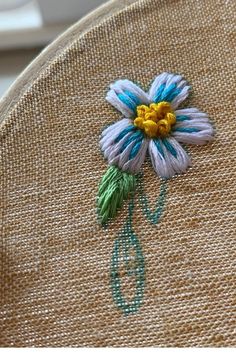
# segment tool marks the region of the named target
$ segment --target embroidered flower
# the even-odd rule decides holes
[[[153,167],[156,172],[160,177],[169,178],[177,174],[185,172],[188,167],[191,163],[190,157],[180,143],[195,144],[202,145],[213,139],[213,128],[206,113],[201,112],[196,108],[177,109],[180,104],[188,97],[190,87],[184,79],[179,75],[168,73],[163,73],[156,77],[150,89],[146,94],[139,86],[128,80],[119,80],[110,85],[110,89],[105,99],[123,114],[123,119],[111,125],[103,131],[100,145],[105,157],[108,161],[109,165],[115,165],[121,170],[133,174],[138,173],[145,159],[147,152],[149,153]]]

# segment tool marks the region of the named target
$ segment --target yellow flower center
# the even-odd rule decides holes
[[[166,137],[170,132],[172,127],[176,122],[176,117],[173,111],[169,102],[161,101],[163,102],[149,104],[151,106],[141,105],[137,106],[137,116],[134,120],[134,125],[144,131],[149,138],[160,137]]]

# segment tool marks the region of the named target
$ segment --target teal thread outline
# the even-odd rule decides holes
[[[144,259],[142,250],[141,245],[139,241],[132,228],[132,219],[134,207],[134,196],[133,194],[128,207],[128,216],[124,226],[122,230],[118,236],[115,240],[112,254],[111,265],[111,282],[112,292],[113,298],[118,308],[126,315],[131,313],[135,313],[139,308],[141,304],[144,292],[145,278],[145,270]],[[120,259],[124,259],[127,275],[130,276],[135,275],[136,281],[136,288],[135,295],[133,299],[130,303],[127,302],[122,294],[121,286],[121,282],[119,272]],[[129,263],[130,259],[129,252],[133,248],[135,251],[135,267],[130,270]]]
[[[164,207],[167,191],[167,184],[168,180],[166,179],[162,179],[161,181],[159,197],[157,198],[155,211],[153,213],[150,209],[148,205],[148,199],[144,191],[143,182],[143,175],[140,174],[138,179],[137,177],[137,188],[139,195],[139,202],[142,209],[143,214],[147,219],[151,223],[156,225],[159,221],[164,209]]]
[[[123,313],[125,315],[133,314],[137,312],[142,303],[145,285],[145,262],[140,242],[133,230],[132,223],[134,207],[134,192],[128,206],[128,216],[123,228],[114,242],[111,261],[111,269],[110,276],[113,299],[117,306]],[[167,180],[162,179],[159,196],[156,203],[156,211],[151,212],[148,205],[148,200],[143,188],[143,174],[139,174],[137,177],[137,187],[139,195],[139,200],[143,213],[152,224],[157,224],[163,212],[165,199],[167,188]],[[129,304],[122,294],[120,277],[119,272],[119,266],[122,261],[125,263],[126,275],[129,276],[135,275],[136,281],[136,286],[134,298]],[[133,247],[135,251],[135,265],[131,270],[129,266],[130,256],[130,251]]]

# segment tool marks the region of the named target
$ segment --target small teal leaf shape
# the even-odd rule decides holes
[[[134,200],[132,199],[129,205],[129,215],[127,220],[123,229],[115,241],[112,255],[111,270],[111,281],[113,297],[116,304],[119,309],[122,310],[125,315],[136,312],[140,306],[143,298],[145,278],[144,259],[140,243],[132,228],[132,218],[134,206]],[[122,290],[122,278],[124,277],[135,278],[135,293],[133,298],[130,302],[126,300]],[[123,266],[125,270],[125,274],[120,275],[120,270]]]
[[[134,198],[133,194],[128,207],[128,216],[123,228],[115,240],[112,254],[111,267],[111,283],[113,298],[118,308],[126,315],[132,314],[136,313],[141,306],[144,294],[145,282],[145,263],[141,245],[137,236],[134,232],[132,222],[133,224]],[[156,202],[156,207],[153,213],[150,209],[148,199],[144,191],[143,184],[143,176],[141,173],[137,179],[137,188],[139,195],[139,201],[144,215],[153,225],[158,223],[163,212],[167,189],[167,181],[162,179],[159,195]],[[125,292],[124,285],[127,281],[127,277],[132,285],[135,278],[135,287],[133,290],[134,295],[132,299],[128,301],[123,293]],[[121,272],[122,268],[126,271]]]

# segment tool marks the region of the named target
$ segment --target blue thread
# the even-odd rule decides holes
[[[164,159],[164,151],[163,150],[159,139],[153,139],[153,141],[157,149]]]
[[[182,89],[176,88],[176,90],[172,92],[172,95],[171,93],[167,100],[168,101],[170,102],[175,98],[181,93]]]
[[[117,143],[127,134],[134,130],[136,130],[136,127],[133,125],[129,125],[128,127],[124,128],[125,129],[121,131],[121,132],[116,138],[114,142]]]
[[[122,93],[118,93],[120,94],[117,94],[118,98],[127,106],[133,111],[137,110],[136,109],[136,105],[130,98],[130,97]]]
[[[185,120],[190,120],[190,117],[183,115],[178,115],[180,116],[176,116],[176,121],[178,122],[187,121]]]
[[[161,100],[164,101],[171,102],[181,91],[181,89],[177,88],[177,86],[176,84],[172,84],[170,85],[166,88],[165,89],[163,93],[162,92]]]
[[[165,89],[162,94],[161,97],[161,101],[168,101],[168,96],[169,96],[174,92],[176,88],[176,84],[172,84],[170,85],[166,88]]]
[[[137,131],[133,134],[127,138],[127,139],[122,146],[120,150],[120,153],[122,153],[131,142],[132,144],[132,142],[137,140],[137,142],[143,139],[143,135],[139,129],[138,131]]]
[[[127,90],[124,91],[124,92],[136,105],[137,106],[141,104],[141,102],[139,98],[134,94],[131,92]]]
[[[135,144],[132,148],[129,156],[129,160],[133,159],[135,157],[139,151],[141,147],[143,140],[143,138],[141,141],[137,141]]]
[[[162,139],[162,141],[167,150],[176,158],[177,156],[177,152],[176,150],[172,145],[167,139]]]
[[[193,128],[181,127],[181,128],[179,127],[177,128],[176,129],[175,127],[174,132],[189,133],[195,133],[200,131],[201,130],[197,128]]]
[[[162,84],[158,87],[160,88],[158,88],[153,100],[156,104],[157,103],[161,101],[162,94],[164,90],[166,85],[165,84],[165,83]]]
[[[158,89],[154,97],[154,102],[157,103],[163,101],[171,102],[182,90],[182,89],[177,88],[177,85],[173,83],[171,84],[166,88],[166,83],[163,83]]]

